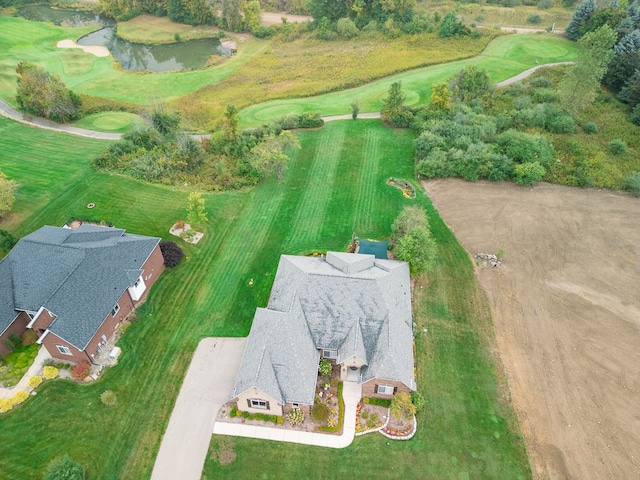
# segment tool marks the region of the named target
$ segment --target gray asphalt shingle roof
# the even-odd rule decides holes
[[[10,324],[17,313],[15,309],[36,311],[43,306],[57,317],[48,330],[83,350],[126,289],[134,284],[141,272],[141,267],[159,242],[159,238],[127,234],[121,229],[82,225],[76,230],[46,226],[21,239],[0,264],[0,300],[12,297],[10,308],[0,307],[0,331],[4,324]]]
[[[329,252],[326,259],[319,257],[281,256],[267,309],[257,309],[232,398],[253,387],[257,387],[283,403],[297,402],[312,405],[319,357],[319,349],[338,349],[338,364],[355,355],[367,363],[361,370],[363,382],[373,378],[401,381],[411,389],[415,389],[409,271],[408,263],[386,260],[376,260],[374,256]]]

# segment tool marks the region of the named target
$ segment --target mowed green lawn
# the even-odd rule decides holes
[[[332,478],[364,474],[376,478],[419,478],[426,475],[436,478],[530,478],[528,463],[511,408],[501,401],[502,379],[497,379],[493,362],[491,324],[486,303],[475,282],[470,260],[421,193],[416,200],[405,199],[399,190],[384,184],[389,176],[413,179],[412,132],[385,128],[378,121],[333,122],[320,129],[298,133],[303,148],[293,157],[283,183],[272,178],[251,191],[204,195],[211,222],[198,246],[185,246],[186,258],[178,268],[166,272],[153,288],[147,302],[137,311],[137,319],[120,341],[123,352],[118,366],[108,370],[98,382],[84,387],[60,380],[46,383],[36,396],[14,411],[0,417],[0,442],[6,446],[0,459],[1,476],[8,478],[38,478],[49,460],[66,452],[87,467],[89,478],[148,479],[181,382],[198,341],[205,336],[243,336],[248,333],[255,308],[266,304],[280,254],[345,248],[353,233],[382,239],[390,234],[390,225],[403,206],[418,202],[428,207],[441,256],[434,273],[419,281],[417,307],[418,336],[418,381],[429,402],[427,410],[420,417],[420,431],[413,441],[388,443],[378,435],[360,438],[348,449],[337,451],[252,440],[237,440],[238,460],[221,474],[242,478]],[[73,215],[109,221],[132,232],[166,237],[171,223],[184,217],[187,192],[93,171],[89,160],[107,144],[32,129],[0,118],[0,169],[21,183],[14,214],[0,224],[21,236],[45,224],[59,225]],[[119,405],[110,409],[100,404],[99,395],[109,388],[117,394]],[[220,477],[219,468],[208,462],[205,472],[208,478]],[[97,204],[93,210],[85,209],[88,202]]]
[[[242,110],[240,116],[241,127],[252,127],[290,113],[299,113],[309,111],[318,111],[325,115],[347,114],[351,112],[351,104],[355,102],[360,105],[360,112],[379,112],[392,82],[401,81],[408,106],[422,105],[429,102],[433,84],[448,80],[454,76],[463,68],[473,65],[486,70],[493,81],[498,82],[518,74],[538,64],[572,61],[576,58],[577,48],[576,43],[550,34],[532,34],[530,35],[505,35],[495,38],[480,55],[473,58],[421,68],[398,74],[357,88],[306,98],[276,100],[255,105]]]

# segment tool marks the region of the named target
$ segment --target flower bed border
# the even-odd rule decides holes
[[[406,434],[398,435],[388,433],[385,429],[380,429],[380,433],[387,438],[394,440],[408,440],[412,438],[415,434],[417,430],[417,420],[415,416],[413,416],[413,425],[410,432]]]

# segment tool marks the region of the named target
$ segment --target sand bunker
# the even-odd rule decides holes
[[[83,50],[84,52],[92,54],[98,57],[105,57],[110,55],[109,51],[106,47],[102,46],[85,46],[76,44],[74,40],[68,39],[57,42],[57,48],[78,48]]]

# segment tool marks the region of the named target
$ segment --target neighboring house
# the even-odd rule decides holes
[[[231,399],[236,401],[239,410],[282,415],[292,408],[308,409],[314,404],[319,361],[321,357],[330,359],[340,366],[341,379],[360,382],[364,396],[391,398],[394,393],[415,391],[412,321],[409,266],[406,262],[378,260],[372,255],[328,252],[326,257],[281,256],[268,307],[257,309]]]
[[[43,344],[53,357],[73,362],[94,361],[98,356],[102,347],[126,318],[144,299],[149,289],[165,269],[158,238],[127,234],[121,229],[87,225],[81,225],[77,230],[45,226],[21,239],[6,257],[0,263],[0,354],[9,353],[4,341],[12,333],[19,335],[31,327],[38,335],[38,343]]]

